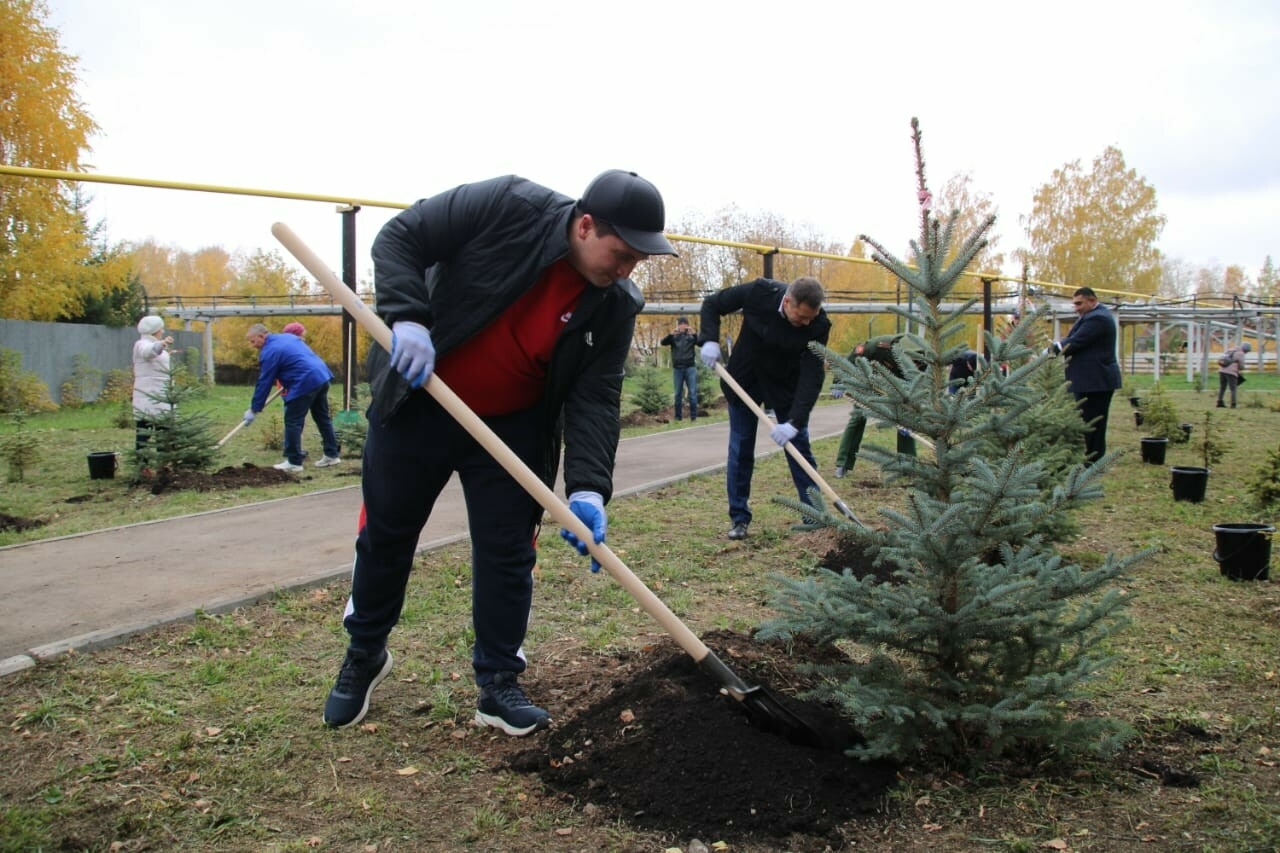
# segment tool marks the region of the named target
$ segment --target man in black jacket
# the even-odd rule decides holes
[[[818,279],[802,276],[789,285],[765,278],[727,288],[706,298],[701,305],[700,359],[712,370],[720,357],[720,317],[741,311],[742,328],[727,365],[728,372],[752,399],[774,410],[778,421],[770,436],[781,447],[791,442],[811,465],[817,466],[810,448],[807,425],[824,380],[824,360],[809,348],[809,342],[828,343],[831,324],[821,306],[825,294]],[[735,540],[745,539],[753,516],[749,506],[758,419],[753,411],[722,381],[729,411],[730,427],[726,478],[731,526],[728,537]],[[810,504],[809,490],[817,485],[788,454],[787,459],[800,501]]]
[[[691,421],[697,421],[698,393],[698,386],[696,362],[697,346],[697,338],[691,329],[686,317],[678,317],[676,330],[662,338],[659,342],[660,346],[670,346],[672,351],[672,360],[675,421],[682,420],[683,389],[687,388]]]
[[[373,398],[363,460],[363,498],[351,591],[343,619],[350,646],[323,713],[326,725],[352,726],[365,716],[372,691],[393,667],[386,641],[401,612],[419,535],[450,475],[458,474],[467,508],[472,546],[473,669],[480,694],[475,721],[520,737],[549,725],[549,713],[528,700],[518,683],[531,604],[539,505],[433,398],[419,390],[436,372],[534,472],[553,484],[563,441],[565,486],[571,510],[591,529],[595,542],[604,542],[617,441],[624,365],[643,298],[628,275],[650,255],[676,254],[663,234],[664,204],[656,187],[634,173],[612,170],[598,175],[578,201],[513,175],[465,185],[416,203],[383,226],[373,245],[377,310],[394,332],[391,353],[375,348],[369,356]],[[585,555],[588,545],[563,530],[560,535]]]

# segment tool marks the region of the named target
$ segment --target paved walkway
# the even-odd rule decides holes
[[[0,548],[0,599],[5,602],[6,618],[0,621],[0,676],[73,649],[92,650],[164,623],[192,618],[195,612],[223,612],[268,598],[278,590],[320,584],[350,573],[356,521],[361,499],[358,485],[319,493]],[[615,470],[615,498],[648,490],[724,467],[728,426],[723,420],[716,423],[622,440]],[[446,488],[420,540],[420,549],[436,548],[466,538],[466,515],[456,479]],[[840,434],[850,410],[841,404],[816,407],[810,429],[814,439]],[[781,452],[761,429],[756,449],[759,455]],[[832,469],[820,459],[822,474]]]

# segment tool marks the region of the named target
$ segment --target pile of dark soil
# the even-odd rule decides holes
[[[246,462],[239,466],[228,466],[212,473],[183,470],[162,469],[142,479],[142,484],[156,495],[169,491],[191,490],[203,492],[221,489],[232,489],[250,486],[271,486],[295,481],[296,476],[270,467],[264,468]]]
[[[840,849],[838,827],[851,819],[879,811],[897,772],[893,765],[852,760],[839,748],[819,749],[797,745],[782,736],[754,727],[742,704],[720,693],[718,684],[669,639],[638,653],[609,659],[611,669],[592,672],[590,666],[557,667],[528,682],[531,695],[556,698],[547,704],[557,709],[558,722],[531,747],[508,758],[509,768],[537,774],[556,795],[642,829],[672,833],[675,837],[736,842],[765,837],[787,839],[788,850]],[[794,668],[798,660],[815,660],[839,652],[822,649],[789,650],[779,643],[760,643],[738,634],[720,631],[705,641],[746,683],[761,686],[836,743],[853,743],[858,735],[829,709],[795,698],[812,683]]]

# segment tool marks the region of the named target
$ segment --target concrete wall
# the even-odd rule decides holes
[[[89,365],[101,372],[98,387],[92,390],[89,399],[95,399],[109,372],[117,368],[132,371],[132,348],[139,336],[134,327],[112,328],[106,326],[40,322],[0,319],[0,349],[13,350],[20,353],[22,369],[36,374],[48,388],[51,399],[58,403],[60,386],[72,376],[75,355],[85,355]],[[198,361],[201,345],[201,333],[170,329],[167,333],[174,338],[174,355],[180,349],[194,349]],[[188,363],[198,371],[198,364]]]

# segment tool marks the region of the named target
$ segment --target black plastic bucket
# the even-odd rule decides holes
[[[118,452],[92,452],[87,455],[90,479],[113,479],[118,466]]]
[[[1217,540],[1213,557],[1219,563],[1220,573],[1232,580],[1268,580],[1271,548],[1271,536],[1276,531],[1273,525],[1250,523],[1225,523],[1212,526]]]
[[[1186,466],[1172,466],[1171,471],[1171,487],[1175,501],[1184,501],[1198,503],[1204,500],[1209,472],[1207,468]]]
[[[1141,458],[1144,463],[1162,465],[1164,464],[1168,442],[1167,438],[1144,437],[1140,439],[1141,443]]]

